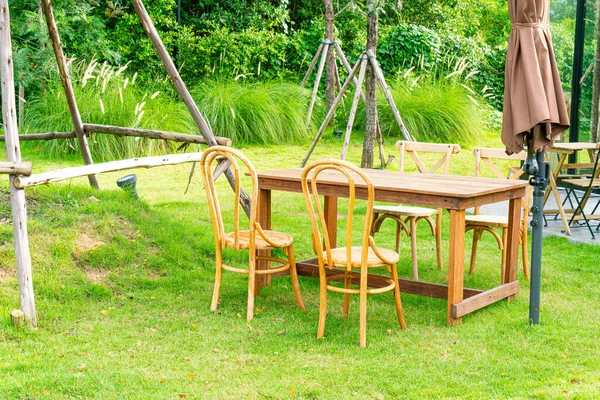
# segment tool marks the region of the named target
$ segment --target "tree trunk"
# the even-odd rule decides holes
[[[374,71],[370,62],[367,68],[366,83],[366,122],[362,156],[361,167],[366,168],[372,168],[373,166],[375,140],[377,132],[377,122],[378,118],[376,100],[376,79]],[[367,51],[374,55],[376,54],[376,50],[378,37],[378,15],[376,7],[376,0],[367,0],[368,17],[367,30]]]
[[[326,100],[327,110],[329,110],[335,99],[336,64],[334,50],[334,46],[330,44],[327,47],[326,72]],[[326,36],[325,41],[331,43],[334,41],[334,13],[332,0],[324,0],[326,27]],[[330,121],[330,125],[335,125],[335,117]]]
[[[600,0],[596,0],[596,40],[595,61],[593,77],[593,97],[591,117],[591,142],[600,142]]]

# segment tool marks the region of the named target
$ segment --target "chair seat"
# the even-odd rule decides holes
[[[590,185],[590,179],[584,178],[582,179],[566,179],[562,180],[561,184],[566,184],[572,186],[581,187],[579,188],[585,189],[589,187]],[[592,187],[600,187],[600,179],[595,179],[592,183]]]
[[[508,227],[508,216],[496,215],[486,215],[481,214],[477,215],[469,215],[465,217],[465,222],[467,226],[472,225],[487,226],[504,227]]]
[[[346,247],[332,249],[331,251],[333,262],[335,266],[346,266],[347,258]],[[380,259],[369,246],[368,252],[367,263],[367,267],[375,267],[387,265],[387,263]],[[362,253],[362,246],[354,246],[351,248],[352,268],[360,268]],[[378,251],[382,254],[382,256],[394,263],[398,262],[400,257],[395,251],[378,247]],[[325,259],[328,257],[324,251],[324,254]]]
[[[293,238],[288,234],[276,231],[264,230],[265,235],[273,242],[277,244],[276,248],[284,248],[290,246],[293,242]],[[239,233],[239,238],[240,248],[245,249],[249,249],[249,244],[250,234],[249,230],[241,230]],[[255,245],[256,249],[263,250],[271,249],[275,247],[267,243],[256,231],[255,236]],[[227,247],[235,247],[235,241],[234,234],[233,232],[226,235],[224,239]]]
[[[384,214],[388,214],[400,216],[415,217],[425,217],[435,215],[438,213],[438,210],[429,208],[410,206],[376,206],[372,209],[374,213]]]

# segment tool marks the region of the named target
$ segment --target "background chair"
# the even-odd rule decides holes
[[[470,264],[470,273],[473,274],[475,270],[477,247],[478,242],[484,231],[490,232],[497,241],[499,249],[502,251],[501,263],[502,269],[502,282],[504,282],[504,276],[506,257],[506,252],[508,229],[508,215],[488,215],[480,214],[480,208],[475,206],[475,215],[470,215],[466,216],[465,232],[473,230],[472,248]],[[525,151],[508,156],[504,149],[493,149],[476,147],[472,150],[475,157],[475,177],[481,177],[481,167],[484,165],[488,167],[498,179],[511,179],[516,180],[520,178],[524,172],[521,166],[510,166],[506,175],[501,170],[493,161],[504,160],[524,161],[527,155]],[[520,229],[520,240],[522,251],[522,260],[525,279],[529,281],[529,275],[527,251],[527,228],[532,186],[529,186],[526,191],[526,195],[523,203],[523,214]],[[501,238],[493,228],[502,228]]]
[[[593,209],[590,215],[586,214],[585,208],[592,195],[600,190],[600,174],[599,161],[600,157],[597,150],[592,157],[593,163],[579,164],[570,164],[571,168],[576,168],[581,172],[586,169],[591,170],[589,174],[582,174],[579,178],[574,177],[567,179],[563,179],[557,182],[557,186],[567,189],[567,199],[572,194],[576,202],[577,206],[569,221],[569,227],[576,220],[583,220],[590,232],[592,239],[596,239],[589,220],[592,218],[598,219],[599,217],[594,214],[600,204],[600,200]],[[581,197],[577,196],[577,191],[581,192]],[[600,231],[600,223],[596,229]]]
[[[350,305],[350,294],[360,295],[360,347],[366,347],[366,325],[367,295],[393,291],[397,316],[402,329],[406,328],[401,304],[396,265],[400,255],[393,251],[376,247],[370,232],[374,199],[374,187],[364,172],[357,167],[344,161],[334,160],[323,160],[312,163],[305,168],[302,175],[302,187],[312,227],[313,247],[318,258],[320,281],[320,308],[317,338],[323,337],[325,327],[327,290],[344,294],[343,318],[347,318]],[[317,183],[322,173],[325,177],[333,173],[343,174],[346,178],[349,186],[348,208],[345,243],[343,247],[335,247],[336,243],[330,243],[323,208],[320,203]],[[360,246],[353,246],[353,221],[355,206],[357,179],[359,185],[366,186],[368,196],[363,229],[359,231],[356,239],[360,239]],[[386,267],[391,273],[391,278],[369,274],[368,269],[376,267]],[[368,281],[379,281],[378,288],[368,288]],[[331,285],[331,281],[343,281],[343,287]],[[334,270],[336,274],[327,276],[327,269]],[[351,287],[358,281],[358,289]],[[356,268],[360,272],[353,272]]]
[[[216,310],[218,303],[223,269],[234,272],[248,275],[248,291],[247,320],[253,319],[256,275],[269,275],[290,270],[293,290],[299,307],[305,309],[300,291],[294,256],[293,239],[289,234],[268,230],[264,230],[256,220],[257,212],[258,183],[255,169],[247,158],[240,152],[231,148],[220,146],[214,146],[204,151],[200,161],[200,166],[206,192],[212,220],[216,251],[216,270],[214,290],[211,306],[212,311]],[[236,182],[234,199],[233,232],[225,233],[223,220],[217,191],[212,176],[213,169],[221,158],[225,158],[230,163],[235,175]],[[252,183],[251,196],[252,203],[250,212],[248,229],[240,230],[240,166],[236,160],[241,161],[248,171]],[[244,249],[249,251],[249,260],[248,269],[237,268],[224,264],[222,258],[222,250],[227,247],[233,248],[237,251]],[[274,261],[281,264],[281,266],[264,270],[256,270],[256,260]],[[267,251],[278,248],[283,250],[287,256],[288,260],[268,255],[258,255],[258,250],[263,254]]]
[[[381,225],[385,219],[393,219],[396,223],[396,252],[399,252],[400,244],[400,235],[403,230],[411,237],[411,250],[413,277],[418,280],[418,270],[417,253],[416,232],[419,221],[424,220],[428,222],[432,233],[436,238],[436,252],[438,268],[442,269],[441,234],[442,209],[435,209],[411,206],[399,205],[395,206],[377,206],[373,207],[374,219],[372,227],[372,234],[379,232]],[[454,144],[423,143],[404,141],[397,141],[396,146],[400,152],[399,158],[400,172],[404,172],[407,155],[411,158],[420,173],[432,174],[441,169],[441,174],[448,174],[452,155],[460,152],[460,145]],[[423,161],[418,154],[423,154],[427,153],[436,155],[436,161],[430,168],[426,167]],[[437,219],[434,223],[432,215]]]

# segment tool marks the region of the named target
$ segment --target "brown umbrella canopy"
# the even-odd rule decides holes
[[[502,139],[508,153],[516,153],[524,149],[524,135],[533,129],[535,152],[543,151],[552,146],[556,137],[569,127],[569,118],[554,55],[549,27],[550,0],[509,0],[508,5],[512,28],[509,39],[506,62],[504,108],[502,130]]]

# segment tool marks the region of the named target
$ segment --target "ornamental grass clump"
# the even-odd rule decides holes
[[[248,83],[237,80],[218,80],[203,83],[191,92],[201,112],[208,120],[216,136],[231,138],[234,144],[280,144],[303,143],[312,138],[317,124],[324,117],[322,104],[318,99],[309,127],[305,130],[305,120],[310,99],[310,90],[286,82],[258,82]]]
[[[125,127],[163,130],[184,133],[194,133],[195,129],[192,120],[184,105],[177,102],[160,90],[145,91],[136,84],[137,74],[126,75],[127,65],[118,68],[92,60],[88,65],[81,62],[73,64],[70,68],[75,95],[83,123],[110,125]],[[70,132],[74,130],[64,92],[58,76],[53,75],[46,81],[46,89],[38,99],[30,101],[25,116],[25,133]],[[88,140],[93,158],[100,161],[163,153],[174,151],[176,145],[169,142],[143,138],[121,137],[105,134],[93,134]],[[51,157],[58,157],[78,151],[77,139],[57,139],[41,142],[29,142]]]
[[[413,67],[390,83],[390,90],[403,121],[414,140],[424,142],[455,143],[467,145],[473,142],[477,135],[486,130],[483,111],[485,107],[478,94],[467,85],[469,79],[478,71],[468,70],[469,64],[463,59],[458,59],[454,65],[452,72],[442,75],[436,71],[431,71],[427,74],[415,75]],[[402,135],[389,105],[383,94],[378,92],[378,111],[382,134],[402,139]],[[364,127],[365,116],[364,106],[359,109],[354,127],[359,128]]]

